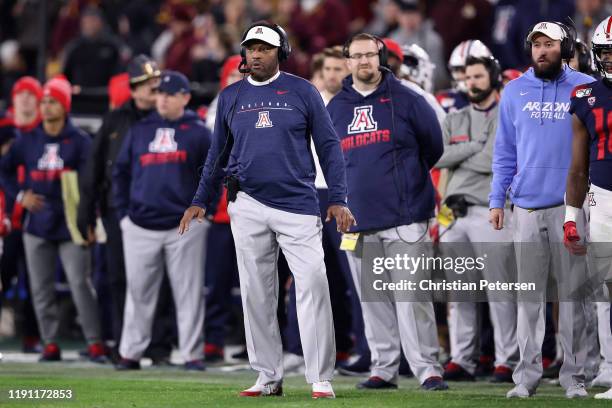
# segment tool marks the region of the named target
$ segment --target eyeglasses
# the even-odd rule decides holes
[[[367,53],[356,53],[349,56],[349,58],[353,59],[354,60],[361,60],[361,58],[365,56],[367,59],[371,59],[379,55],[377,52],[369,52]]]

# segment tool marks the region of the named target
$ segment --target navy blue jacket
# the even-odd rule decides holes
[[[365,97],[358,93],[352,86],[352,75],[344,79],[342,89],[327,106],[335,128],[340,137],[347,170],[348,202],[358,224],[353,231],[379,230],[426,220],[434,215],[434,190],[429,171],[442,155],[443,147],[441,128],[434,112],[424,98],[403,85],[390,73],[384,73],[383,81],[373,93]]]
[[[220,94],[212,145],[198,189],[192,204],[207,209],[211,204],[225,171],[239,179],[241,190],[267,206],[293,213],[311,215],[320,215],[317,193],[314,184],[316,171],[310,147],[311,136],[329,187],[329,204],[346,205],[346,186],[345,169],[339,142],[320,95],[307,80],[282,72],[278,78],[266,85],[256,86],[244,79],[227,87]]]
[[[184,115],[176,121],[169,121],[160,117],[158,113],[154,112],[131,127],[126,136],[116,161],[113,173],[113,198],[119,220],[128,214],[133,223],[145,228],[156,230],[167,230],[177,227],[185,209],[189,206],[199,181],[199,171],[203,164],[210,146],[210,132],[194,112],[186,110]]]
[[[44,196],[45,206],[37,213],[28,212],[25,224],[26,232],[44,239],[62,241],[71,239],[66,223],[65,218],[61,186],[61,173],[70,170],[82,171],[85,164],[91,143],[90,137],[75,127],[68,119],[59,136],[48,136],[41,125],[26,134],[18,136],[6,155],[0,161],[0,183],[11,200],[15,199],[18,193],[18,188],[16,182],[16,170],[19,165],[24,165],[26,170],[26,187],[35,193]]]

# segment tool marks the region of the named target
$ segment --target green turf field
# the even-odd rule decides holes
[[[452,390],[432,393],[419,390],[415,380],[401,380],[399,391],[357,391],[354,387],[359,378],[337,377],[334,382],[337,400],[310,400],[310,387],[305,384],[303,376],[296,376],[285,379],[285,397],[251,398],[238,398],[237,392],[253,384],[256,375],[247,371],[225,373],[217,368],[210,368],[206,373],[188,373],[178,369],[160,369],[146,368],[138,372],[116,372],[109,366],[100,366],[87,363],[52,363],[42,364],[2,362],[0,366],[0,407],[125,407],[129,408],[180,407],[280,406],[295,407],[302,406],[387,407],[507,407],[511,406],[538,407],[572,407],[611,406],[611,401],[585,400],[566,400],[560,387],[546,384],[540,387],[536,396],[528,400],[508,400],[503,397],[511,385],[495,385],[485,382],[450,384]],[[74,394],[73,400],[8,400],[8,390],[17,388],[26,389],[71,389]],[[591,396],[604,389],[589,390]]]

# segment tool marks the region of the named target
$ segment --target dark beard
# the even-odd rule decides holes
[[[481,90],[483,89],[474,88],[470,89],[470,90],[467,94],[468,99],[471,103],[475,103],[476,104],[480,103],[489,97],[493,91],[493,87],[488,87],[487,89]]]
[[[548,68],[540,69],[538,68],[537,64],[534,64],[534,72],[535,76],[541,79],[546,80],[554,80],[558,76],[562,69],[562,61],[560,57],[557,61],[548,66]]]

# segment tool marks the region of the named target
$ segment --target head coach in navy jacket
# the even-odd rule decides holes
[[[346,205],[346,186],[344,165],[339,141],[319,93],[309,82],[301,78],[279,71],[279,62],[287,58],[291,49],[283,28],[266,22],[252,24],[241,40],[244,72],[250,76],[225,88],[220,95],[212,145],[197,192],[180,225],[180,232],[187,230],[192,219],[196,217],[201,220],[219,186],[224,167],[228,175],[228,211],[235,240],[245,321],[247,347],[251,366],[260,373],[254,386],[242,392],[242,396],[282,395],[283,366],[281,341],[276,313],[278,297],[278,280],[276,264],[279,247],[283,250],[295,279],[298,318],[305,360],[307,382],[312,383],[312,397],[329,398],[334,396],[330,381],[333,375],[335,352],[334,332],[321,238],[321,219],[316,189],[314,185],[315,167],[309,144],[312,138],[329,187],[329,204],[327,219],[335,218],[339,229],[345,231],[355,222]]]

